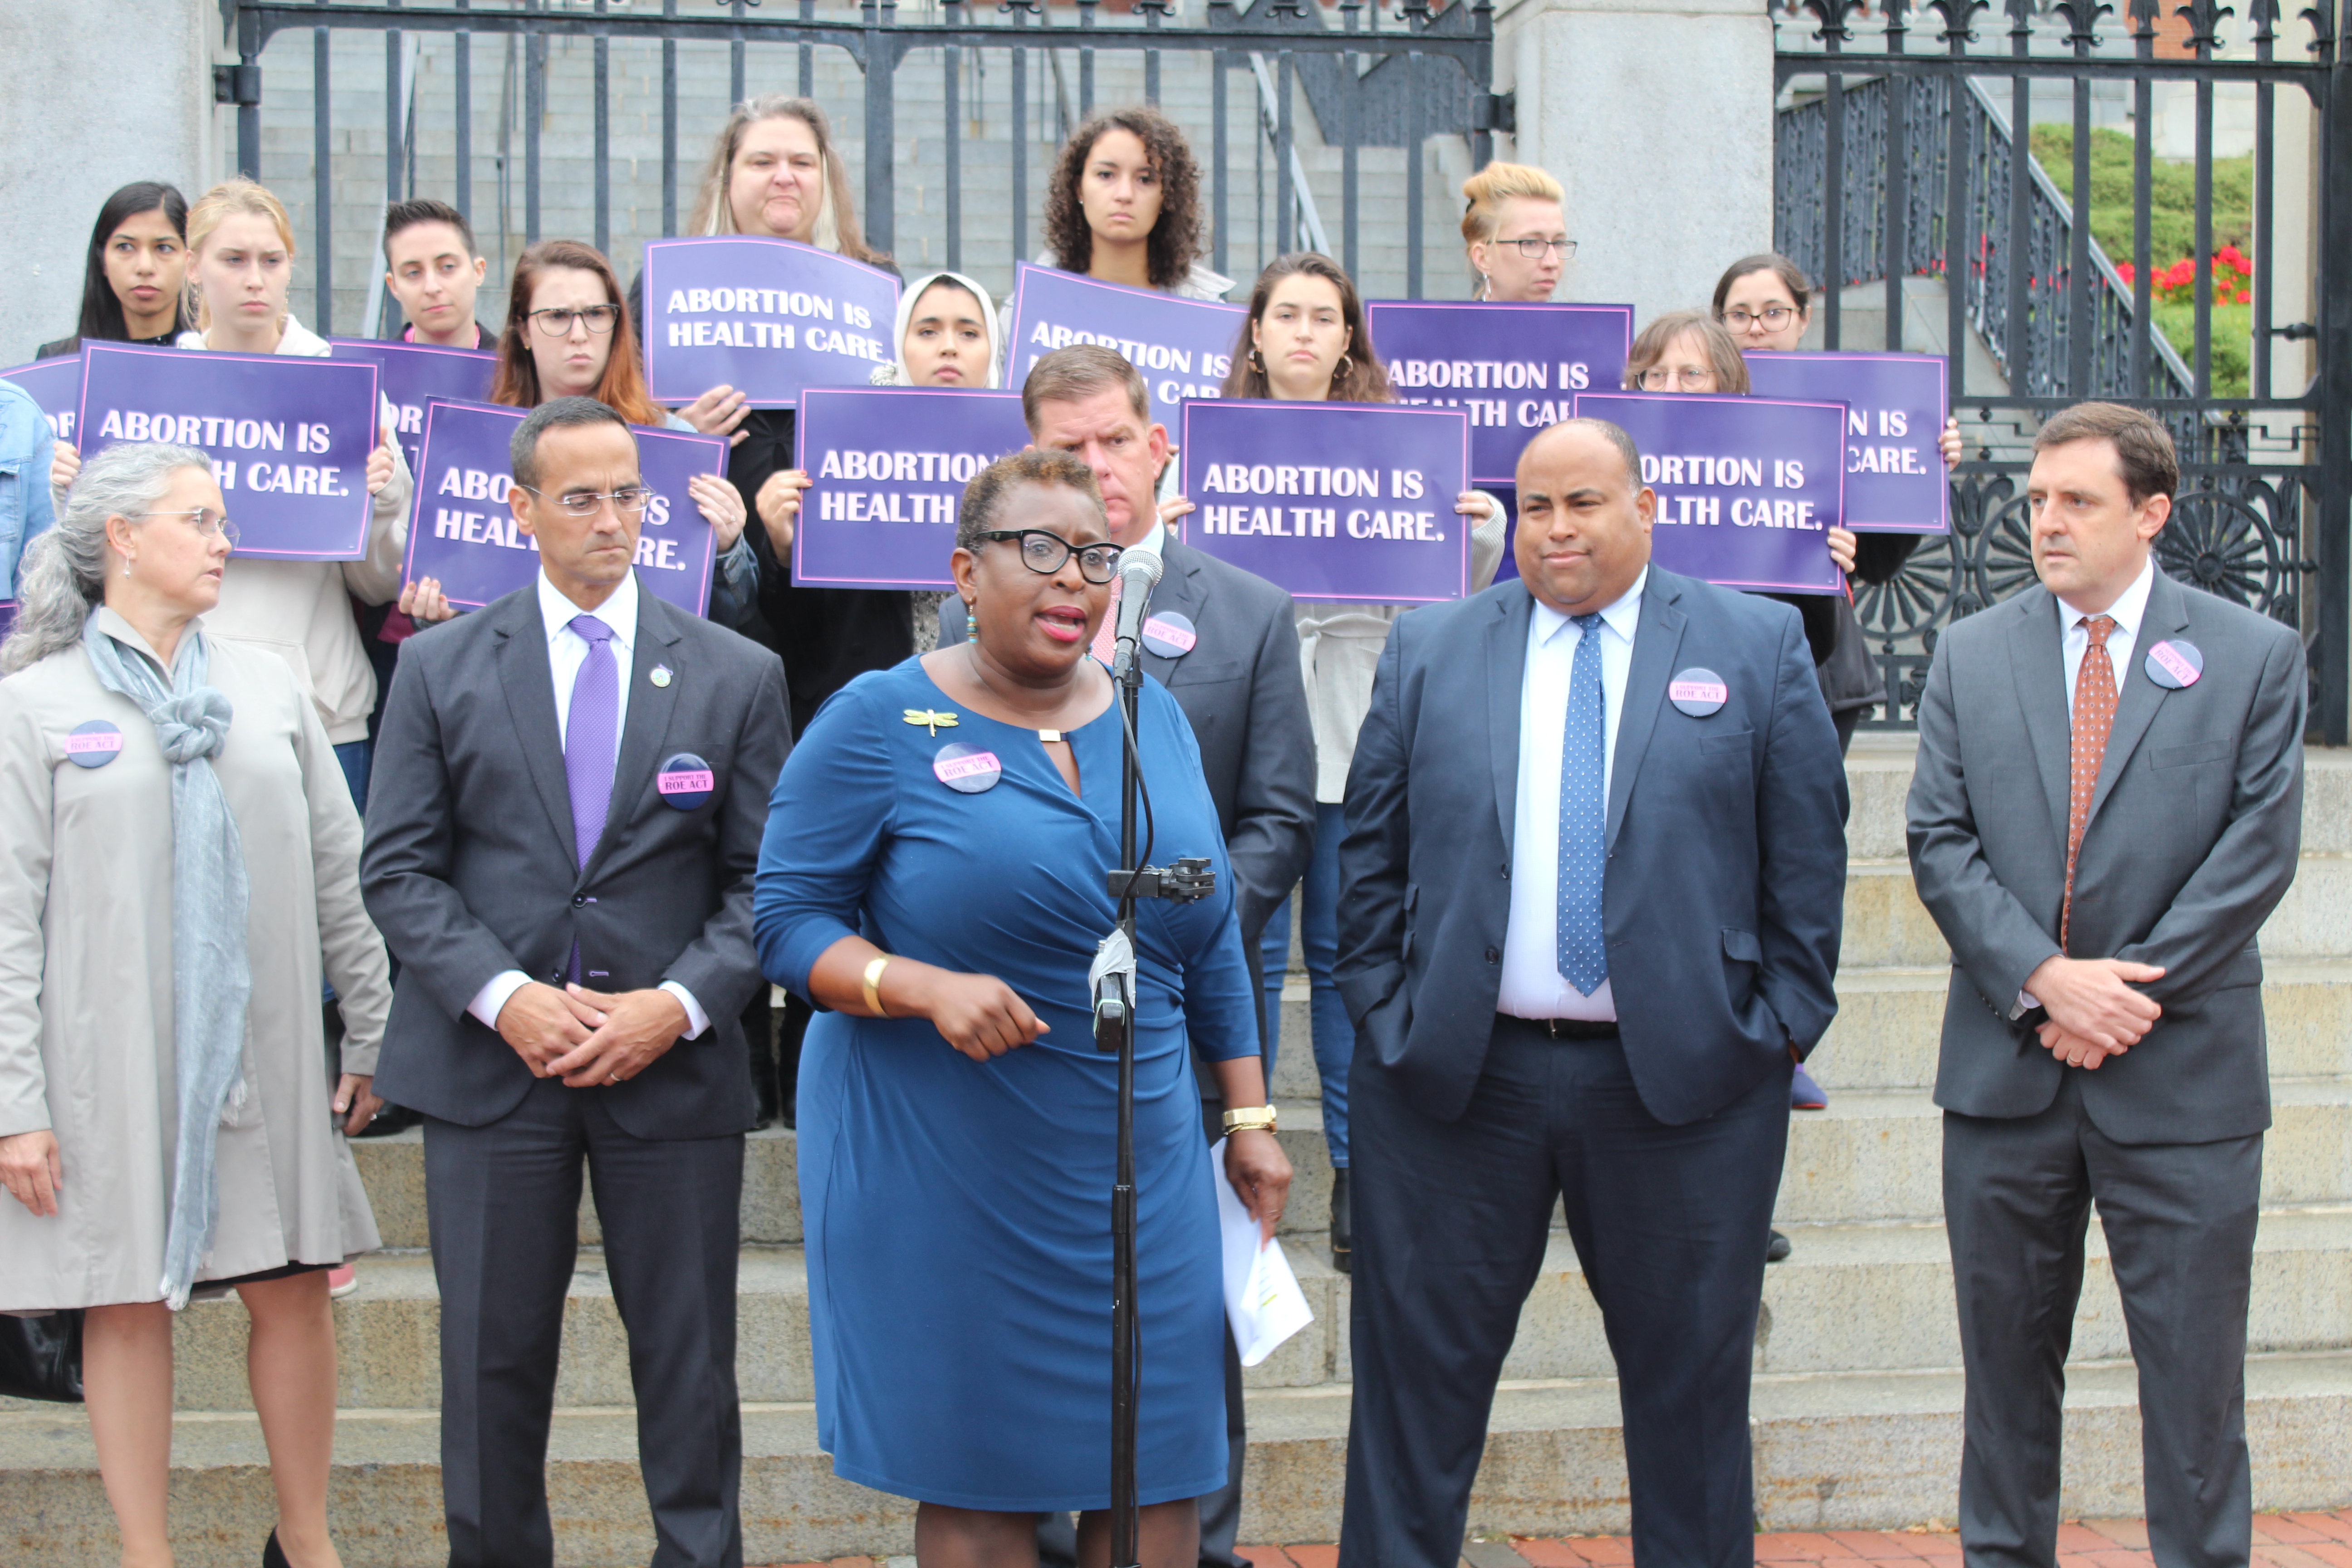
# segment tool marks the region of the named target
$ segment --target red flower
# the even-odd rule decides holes
[[[2136,279],[2136,267],[2130,262],[2117,263],[2116,269],[2121,280],[2126,285],[2132,285]]]
[[[2249,290],[2242,289],[2235,291],[2233,298],[2233,302],[2241,304],[2251,303],[2252,296]]]

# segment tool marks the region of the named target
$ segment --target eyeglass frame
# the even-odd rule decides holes
[[[642,515],[656,494],[648,486],[627,487],[610,492],[568,492],[553,496],[536,489],[519,485],[512,487],[550,502],[567,515],[580,520],[595,516],[604,503],[609,501],[616,516]],[[642,498],[632,510],[621,498],[632,492]],[[585,510],[575,508],[573,501],[592,502]]]
[[[1558,249],[1563,265],[1573,258],[1578,249],[1578,241],[1571,238],[1554,239],[1538,236],[1526,236],[1507,240],[1497,240],[1492,243],[1515,247],[1523,258],[1538,261],[1549,251]],[[1531,244],[1538,246],[1538,250],[1530,251],[1526,247]]]
[[[1023,566],[1038,575],[1052,576],[1083,552],[1106,551],[1110,554],[1109,574],[1098,580],[1087,574],[1083,560],[1078,563],[1082,579],[1095,586],[1108,585],[1118,578],[1118,562],[1125,548],[1109,542],[1078,546],[1049,530],[1033,528],[984,531],[977,536],[986,542],[1024,540],[1032,535],[1054,541],[1065,552],[1052,566],[1041,568],[1030,563],[1024,544],[1020,552]]]
[[[552,307],[525,312],[542,335],[557,341],[569,337],[572,322],[568,320],[559,331],[544,319],[558,314],[578,320],[592,335],[609,335],[615,331],[625,313],[625,306],[607,302],[604,304],[582,307]],[[599,328],[589,318],[589,313],[596,311],[606,312],[607,325]]]
[[[233,549],[241,535],[240,531],[225,512],[214,527],[207,529],[203,521],[212,509],[200,507],[184,510],[155,511],[135,515],[142,519],[159,518],[195,519],[190,525],[202,539],[209,540],[216,535],[225,538]]]
[[[1676,384],[1700,376],[1712,376],[1714,373],[1711,368],[1703,372],[1687,368],[1670,372],[1664,366],[1654,365],[1639,373],[1637,379],[1637,390],[1653,392],[1672,390]],[[1667,378],[1655,386],[1650,385],[1650,378],[1653,374]],[[1694,391],[1697,389],[1686,386],[1684,390]]]
[[[1735,331],[1745,331],[1748,326],[1759,322],[1769,331],[1780,331],[1787,317],[1801,317],[1804,312],[1792,306],[1776,305],[1767,307],[1761,311],[1750,312],[1742,308],[1727,309],[1717,319],[1726,327]],[[1771,318],[1777,315],[1782,317],[1783,321],[1774,321]],[[1735,317],[1745,318],[1735,321]]]

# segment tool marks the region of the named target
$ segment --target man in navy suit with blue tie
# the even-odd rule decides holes
[[[1786,1148],[1790,1075],[1834,1016],[1848,799],[1838,748],[1795,610],[1656,569],[1648,563],[1654,501],[1628,435],[1599,420],[1571,420],[1538,435],[1519,459],[1516,581],[1400,618],[1382,656],[1347,791],[1338,983],[1359,1033],[1352,1070],[1357,1257],[1351,1301],[1354,1383],[1341,1568],[1454,1568],[1499,1371],[1541,1263],[1556,1200],[1601,1310],[1619,1374],[1635,1556],[1644,1568],[1742,1568],[1754,1561],[1748,1385],[1769,1222]]]

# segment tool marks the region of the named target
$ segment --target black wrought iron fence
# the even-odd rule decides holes
[[[1144,99],[1160,100],[1162,59],[1209,64],[1208,125],[1189,125],[1204,163],[1212,265],[1228,271],[1240,221],[1236,172],[1272,154],[1276,250],[1322,237],[1353,272],[1362,246],[1360,153],[1366,149],[1403,148],[1405,290],[1423,294],[1423,146],[1434,136],[1466,137],[1472,166],[1488,158],[1493,131],[1511,128],[1511,99],[1491,93],[1492,16],[1489,0],[1408,0],[1388,12],[1368,0],[1259,0],[1245,9],[1227,0],[1192,0],[1189,19],[1175,0],[1034,0],[817,5],[817,0],[221,0],[241,63],[217,71],[216,95],[237,105],[239,169],[264,173],[265,49],[280,33],[311,34],[310,243],[320,314],[332,309],[336,212],[334,102],[337,37],[373,32],[383,39],[384,198],[414,193],[417,140],[444,127],[420,125],[412,72],[420,38],[447,48],[454,88],[446,132],[458,174],[451,187],[464,211],[478,164],[494,160],[503,182],[519,158],[522,237],[540,237],[551,155],[582,151],[548,146],[551,40],[588,39],[593,58],[586,110],[594,244],[610,252],[614,241],[614,49],[658,46],[660,234],[675,234],[681,218],[681,134],[688,184],[710,125],[680,122],[680,46],[718,42],[730,49],[731,100],[745,97],[751,47],[797,52],[798,91],[814,92],[819,61],[835,50],[862,79],[862,101],[830,105],[845,128],[863,131],[863,216],[868,241],[886,251],[919,237],[951,268],[978,259],[966,241],[969,214],[1013,215],[1003,265],[1030,256],[1046,173],[1031,167],[1038,135],[1056,136],[1076,117],[1095,108],[1098,58],[1140,58]],[[940,209],[921,218],[937,232],[900,235],[898,187],[906,137],[937,130]],[[520,112],[485,138],[474,110],[480,46],[520,40]],[[1339,150],[1338,225],[1324,224],[1298,159],[1294,78],[1300,82],[1322,146]],[[934,72],[937,116],[918,126],[901,116],[898,84],[908,72]],[[1054,126],[1034,126],[1033,73],[1051,73]],[[976,143],[971,123],[982,113],[1000,116],[1006,133]]]
[[[1883,310],[1885,347],[1946,349],[1952,405],[1969,424],[1976,447],[1956,479],[1953,535],[1921,546],[1900,575],[1857,596],[1891,691],[1877,727],[1907,725],[1939,627],[2032,581],[2021,481],[2032,432],[2048,412],[2089,396],[2145,405],[2172,426],[2183,458],[2183,492],[2158,549],[2167,571],[2299,626],[2313,655],[2315,732],[2332,744],[2347,740],[2347,530],[2352,519],[2352,291],[2323,285],[2352,261],[2352,87],[2338,43],[2352,4],[2321,0],[2287,24],[2279,0],[2247,0],[2241,18],[2216,0],[2126,0],[2124,16],[2098,0],[2003,0],[1996,14],[1987,0],[1804,0],[1801,10],[1773,1],[1782,107],[1776,153],[1776,243],[1827,285],[1820,312],[1829,347],[1871,347],[1844,331],[1846,310]],[[2188,117],[2194,234],[2186,258],[2158,253],[2153,241],[2158,97]],[[2130,142],[2129,237],[2113,256],[2094,232],[2095,131],[2119,129]],[[2251,162],[2250,210],[2222,219],[2247,241],[2224,252],[2216,237],[2217,102],[2231,110]],[[1922,342],[1912,306],[1916,280],[1941,280],[1942,344]],[[2035,124],[2062,126],[2063,184],[2032,150]],[[2223,384],[2216,366],[2242,359],[2244,384]],[[2112,187],[2101,218],[2116,222]]]

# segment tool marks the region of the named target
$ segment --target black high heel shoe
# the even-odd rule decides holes
[[[262,1563],[263,1568],[290,1568],[290,1563],[278,1542],[277,1532],[274,1527],[265,1546]]]

